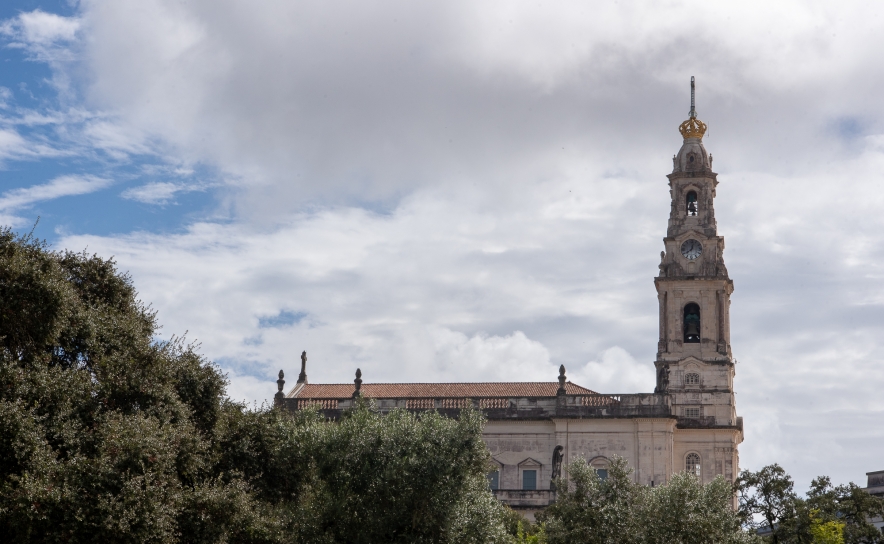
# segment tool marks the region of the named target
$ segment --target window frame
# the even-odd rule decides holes
[[[686,473],[693,474],[698,478],[702,478],[702,457],[698,452],[692,451],[686,454],[684,458],[684,469]]]
[[[534,491],[539,490],[543,477],[542,464],[533,458],[528,458],[518,464],[519,474],[519,479],[518,484],[520,489],[524,491]],[[534,471],[534,489],[525,489],[525,471]]]

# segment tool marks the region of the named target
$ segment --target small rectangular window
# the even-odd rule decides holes
[[[491,490],[499,490],[499,471],[495,470],[487,475],[488,483]]]
[[[601,481],[607,480],[608,474],[608,473],[607,469],[595,469],[597,475]]]
[[[522,475],[522,490],[536,490],[537,471],[535,470],[523,470]]]
[[[685,417],[692,418],[699,418],[700,416],[700,408],[698,407],[686,407],[684,413],[685,413]]]

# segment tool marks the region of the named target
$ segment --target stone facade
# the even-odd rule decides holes
[[[556,498],[550,481],[557,474],[567,474],[561,467],[578,458],[585,459],[603,475],[614,455],[626,459],[637,482],[652,486],[667,482],[676,471],[694,471],[706,483],[719,474],[732,481],[739,473],[738,447],[743,438],[742,418],[737,417],[733,387],[735,363],[731,353],[729,309],[733,285],[723,260],[724,240],[717,232],[714,203],[717,175],[712,170],[712,157],[701,142],[706,126],[697,119],[693,107],[693,80],[691,117],[680,126],[684,144],[673,158],[673,171],[669,176],[671,211],[656,284],[660,308],[658,352],[656,358],[657,386],[654,393],[628,394],[601,394],[568,382],[562,366],[558,382],[423,384],[363,384],[358,370],[356,384],[308,384],[305,371],[306,354],[302,356],[301,374],[296,387],[284,395],[282,371],[275,404],[293,411],[311,405],[319,406],[328,417],[335,418],[352,405],[354,394],[376,399],[379,409],[437,410],[455,417],[468,403],[484,411],[488,419],[484,437],[498,471],[489,478],[497,498],[530,516]]]

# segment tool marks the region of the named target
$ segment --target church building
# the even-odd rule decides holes
[[[670,189],[671,208],[658,275],[654,280],[659,300],[659,337],[656,361],[657,385],[653,393],[615,394],[600,393],[570,382],[562,365],[557,381],[498,383],[363,383],[359,369],[353,384],[308,384],[305,353],[296,385],[286,394],[281,370],[274,405],[292,411],[316,405],[327,417],[336,418],[360,396],[372,398],[382,412],[397,408],[419,411],[430,410],[453,416],[469,404],[483,411],[488,419],[483,436],[497,468],[489,477],[490,486],[500,500],[530,517],[556,499],[550,480],[562,474],[562,465],[583,457],[603,478],[614,455],[626,459],[637,482],[651,486],[667,482],[676,472],[689,471],[708,482],[719,474],[732,481],[739,472],[738,446],[743,441],[743,421],[736,413],[733,385],[735,364],[731,351],[729,309],[733,285],[723,260],[724,238],[718,234],[714,205],[718,180],[702,140],[707,127],[696,115],[692,77],[690,117],[678,127],[684,141],[673,159],[673,172],[667,176]]]

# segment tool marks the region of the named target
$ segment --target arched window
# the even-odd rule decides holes
[[[686,199],[686,208],[688,216],[697,216],[698,207],[697,194],[694,190],[687,192]]]
[[[689,453],[685,458],[685,471],[698,477],[701,477],[701,460],[700,456],[696,453]]]
[[[700,382],[700,378],[699,374],[695,373],[687,373],[684,377],[684,385],[698,385]]]
[[[609,461],[604,457],[596,457],[590,461],[590,465],[595,471],[598,476],[601,480],[606,480],[608,476]]]
[[[688,303],[684,309],[684,343],[700,343],[700,307],[695,303]]]

